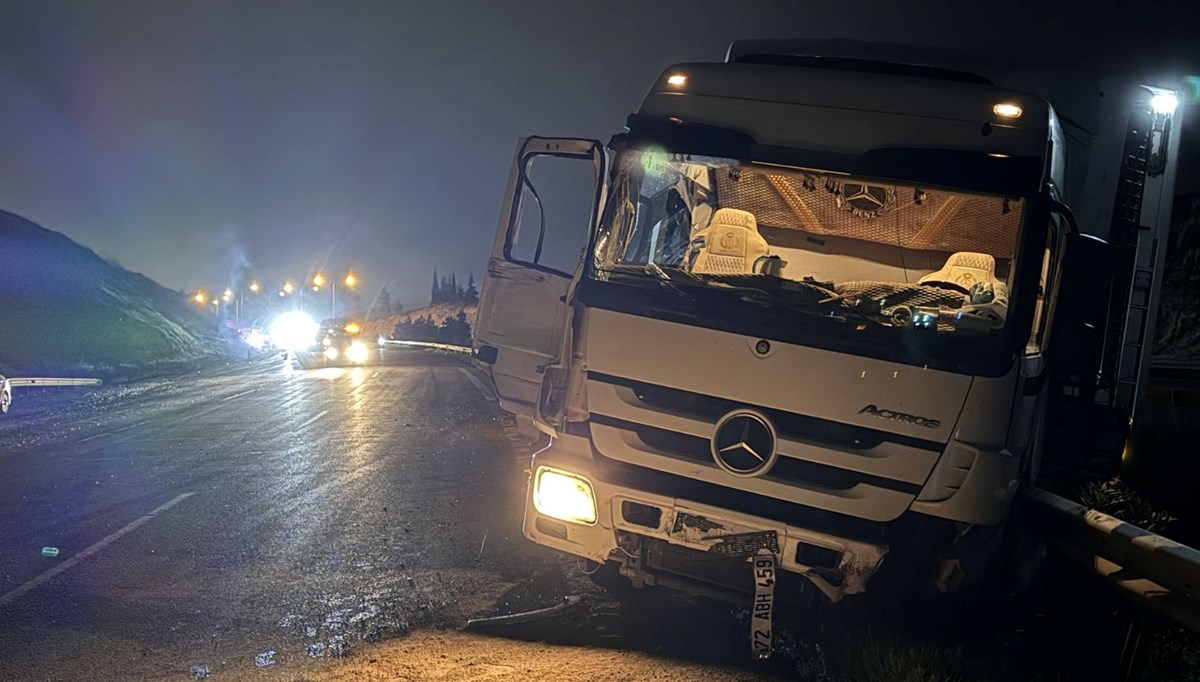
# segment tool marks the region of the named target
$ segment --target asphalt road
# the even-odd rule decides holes
[[[23,392],[0,430],[0,679],[114,679],[163,675],[184,680],[191,670],[256,669],[261,662],[338,657],[364,641],[403,634],[418,626],[450,624],[491,609],[508,561],[521,561],[525,541],[513,536],[521,507],[515,492],[523,467],[506,437],[505,421],[480,374],[458,359],[428,353],[389,351],[386,362],[366,367],[294,371],[278,361],[264,361],[186,376],[93,389]]]
[[[366,367],[294,370],[277,359],[235,364],[196,373],[86,389],[22,391],[0,424],[0,680],[375,679],[692,679],[897,679],[891,671],[938,670],[937,679],[1020,679],[1011,668],[1048,670],[1048,656],[1031,644],[1054,639],[1007,634],[1001,626],[966,638],[951,618],[936,635],[911,626],[884,630],[874,621],[845,630],[826,610],[781,611],[774,656],[768,665],[749,661],[747,610],[650,589],[618,601],[590,583],[575,564],[519,536],[529,448],[494,401],[483,375],[459,357],[409,350],[388,350]],[[583,595],[582,607],[518,628],[463,633],[467,619],[551,607],[567,595]],[[1081,657],[1057,649],[1051,657],[1075,669]],[[866,671],[834,676],[830,668]]]
[[[255,679],[361,678],[365,672],[345,665],[392,665],[389,679],[408,679],[414,670],[440,670],[434,678],[467,678],[445,667],[448,660],[466,670],[511,669],[511,680],[544,674],[560,679],[592,679],[609,669],[620,678],[736,679],[768,672],[749,665],[743,624],[714,606],[640,600],[641,609],[624,613],[568,561],[521,538],[519,530],[529,448],[496,403],[483,374],[458,357],[390,348],[366,367],[295,370],[279,360],[261,360],[190,374],[87,389],[23,390],[0,425],[0,680]],[[592,605],[531,627],[485,636],[459,632],[468,619],[545,607],[582,592]],[[518,640],[610,648],[607,657],[586,649],[523,650]],[[690,623],[683,635],[661,637],[663,619]],[[398,655],[390,643],[424,641],[425,659],[407,643]],[[580,664],[589,654],[604,659],[594,669]]]

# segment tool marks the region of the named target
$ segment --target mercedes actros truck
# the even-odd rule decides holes
[[[679,64],[662,71],[625,128],[608,142],[530,137],[519,142],[483,287],[476,326],[475,357],[488,365],[502,407],[550,438],[532,457],[524,522],[527,539],[581,558],[587,570],[698,593],[763,595],[763,578],[835,600],[874,589],[916,589],[915,582],[950,593],[995,565],[1018,489],[1046,477],[1110,473],[1119,462],[1145,371],[1169,220],[1181,119],[1177,94],[1169,86],[1112,84],[900,46],[837,41],[735,41],[724,62]],[[905,577],[888,588],[888,571]]]

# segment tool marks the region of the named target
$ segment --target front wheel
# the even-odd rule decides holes
[[[10,389],[5,389],[0,392],[0,414],[7,414],[9,410],[12,401]]]

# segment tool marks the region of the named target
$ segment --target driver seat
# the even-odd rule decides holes
[[[968,290],[979,281],[988,281],[994,286],[1004,286],[1004,282],[995,277],[995,260],[992,255],[974,252],[956,252],[949,257],[941,269],[925,275],[918,280],[918,284],[944,282],[954,284]]]
[[[765,239],[759,234],[754,214],[740,209],[721,208],[714,213],[708,227],[698,232],[692,240],[692,264],[689,272],[696,274],[753,274],[756,260],[769,254],[769,248]]]

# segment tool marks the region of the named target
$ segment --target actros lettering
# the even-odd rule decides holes
[[[941,421],[880,408],[873,404],[870,404],[861,409],[857,414],[869,414],[886,420],[904,423],[908,423],[934,429],[940,427]]]

